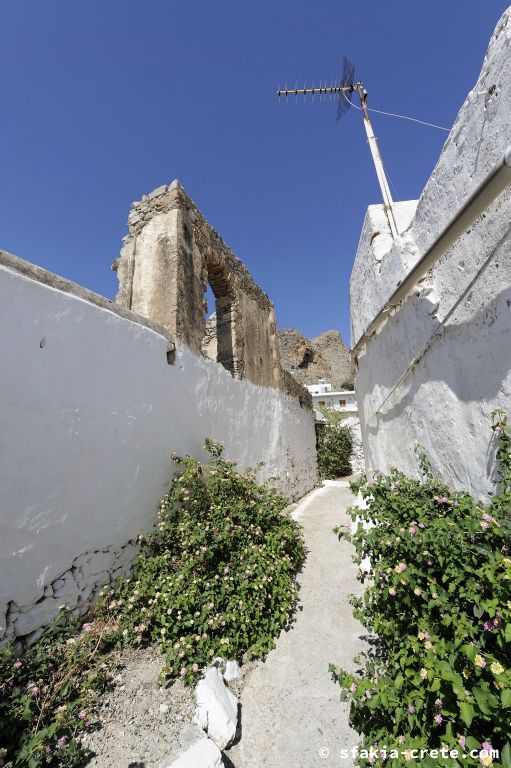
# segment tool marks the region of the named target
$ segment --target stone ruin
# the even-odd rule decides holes
[[[208,223],[177,180],[168,186],[164,185],[132,204],[128,220],[128,234],[124,239],[120,257],[112,265],[120,280],[116,303],[161,325],[175,342],[184,344],[196,353],[212,357],[238,380],[247,379],[258,385],[279,389],[300,399],[301,404],[312,407],[309,393],[281,366],[274,309],[272,302],[255,282],[246,268]],[[205,297],[208,282],[215,297],[215,314],[209,319],[205,319],[208,309]]]

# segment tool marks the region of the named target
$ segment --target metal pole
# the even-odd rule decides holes
[[[366,104],[367,95],[361,83],[357,83],[355,86],[359,94],[364,116],[364,123],[369,145],[373,160],[384,203],[384,208],[389,224],[392,236],[395,240],[398,236],[398,231],[396,222],[394,217],[393,202],[389,186],[386,177],[376,138],[373,131]]]

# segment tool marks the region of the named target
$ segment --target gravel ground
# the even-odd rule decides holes
[[[83,737],[83,743],[96,754],[88,764],[88,768],[158,768],[161,762],[175,752],[179,742],[179,736],[186,723],[191,721],[195,707],[194,689],[178,681],[166,689],[158,685],[158,677],[164,664],[164,657],[155,646],[138,650],[126,649],[111,659],[114,666],[114,688],[105,694],[99,714],[99,728]]]
[[[83,743],[95,753],[87,768],[160,768],[161,764],[170,765],[182,743],[186,743],[188,728],[195,710],[194,688],[177,681],[167,688],[158,685],[158,676],[164,664],[164,657],[155,646],[138,650],[126,649],[111,657],[114,687],[104,695],[98,718],[98,728],[82,738]],[[242,666],[240,677],[229,683],[229,687],[238,698],[248,677],[258,663],[250,662]],[[226,765],[233,765],[226,759]]]

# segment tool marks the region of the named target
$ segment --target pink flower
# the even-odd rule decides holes
[[[418,522],[418,527],[422,529],[426,528],[425,527],[424,523],[420,522],[419,524]]]
[[[502,432],[502,428],[500,426],[496,426],[494,427],[494,431],[496,434],[500,434]]]
[[[435,706],[439,709],[441,709],[443,706],[443,700],[441,699],[436,699],[435,702]]]
[[[192,671],[196,673],[196,671],[197,673],[199,668],[197,663],[194,663],[192,666]]]
[[[415,708],[412,704],[408,705],[407,709],[410,714],[413,714],[415,712]]]
[[[483,520],[481,520],[480,523],[481,528],[484,530],[488,529],[489,528],[489,524],[487,521]]]
[[[180,674],[183,678],[187,673],[187,668],[185,667],[180,670]]]
[[[459,743],[462,749],[465,749],[466,743],[466,737],[463,735],[462,734],[459,738]]]
[[[19,661],[14,662],[14,664],[12,665],[14,669],[18,669],[22,667],[22,662],[18,660]]]
[[[31,695],[35,697],[39,694],[39,688],[33,683],[29,683],[27,686],[27,690],[29,691]]]
[[[87,714],[85,710],[80,710],[80,712],[78,714],[78,718],[81,720],[85,720],[87,715]]]
[[[356,682],[352,682],[351,686],[350,687],[350,691],[354,693],[355,692],[356,692],[357,687],[355,683]]]
[[[439,725],[441,725],[443,721],[443,718],[441,714],[437,714],[434,718],[435,722]]]
[[[68,742],[68,738],[65,736],[61,736],[57,741],[57,746],[61,748],[65,747],[66,746]]]
[[[413,525],[409,530],[409,534],[411,537],[415,536],[416,532],[416,529]]]

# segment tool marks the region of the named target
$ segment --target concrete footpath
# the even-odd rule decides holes
[[[226,753],[234,768],[313,768],[317,766],[351,768],[353,759],[341,759],[340,752],[357,744],[359,736],[348,727],[347,705],[339,701],[340,689],[331,679],[328,669],[329,662],[354,670],[353,656],[365,647],[362,638],[366,630],[353,618],[347,595],[361,592],[363,588],[356,579],[357,570],[351,559],[352,547],[345,541],[339,542],[331,530],[337,525],[350,523],[345,509],[354,501],[346,480],[328,482],[300,502],[292,515],[304,525],[305,538],[309,553],[303,570],[299,577],[300,591],[300,605],[294,626],[279,637],[276,647],[248,678],[241,697],[242,739]]]

